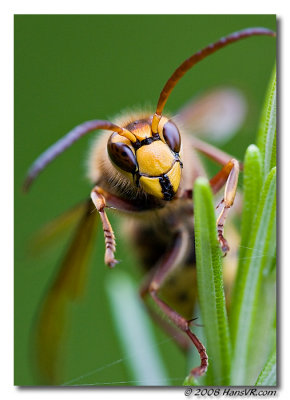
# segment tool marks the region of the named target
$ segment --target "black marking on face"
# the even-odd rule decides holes
[[[137,140],[134,144],[133,142],[132,145],[136,151],[141,147],[145,145],[149,145],[153,142],[159,140],[160,140],[159,134],[157,134],[157,135],[143,139],[142,141]]]
[[[183,168],[183,162],[181,161],[179,153],[174,153],[174,157],[177,162],[179,162],[181,168]]]
[[[137,188],[140,186],[140,182],[141,174],[140,175],[139,170],[134,173],[133,174],[133,181],[135,181],[135,184]]]
[[[175,195],[172,184],[171,184],[170,180],[166,174],[163,174],[159,179],[160,184],[161,186],[161,190],[163,194],[163,199],[166,201],[171,201]]]
[[[141,142],[141,146],[146,145],[148,145],[157,140],[160,140],[159,134],[157,134],[157,135],[143,139]]]

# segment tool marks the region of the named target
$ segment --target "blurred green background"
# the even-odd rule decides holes
[[[25,196],[20,190],[27,169],[39,154],[77,124],[90,119],[110,119],[123,109],[150,104],[154,107],[164,83],[179,64],[196,51],[226,34],[251,26],[262,26],[276,30],[276,18],[272,15],[111,15],[15,15],[15,385],[34,385],[39,383],[35,374],[31,353],[36,312],[55,273],[68,241],[61,243],[54,250],[36,258],[27,255],[29,239],[43,225],[89,195],[91,187],[85,176],[86,158],[93,134],[82,139],[49,166]],[[240,88],[249,99],[249,113],[243,130],[223,147],[238,158],[242,158],[246,147],[254,141],[264,96],[275,60],[275,40],[268,37],[254,37],[231,46],[205,60],[188,73],[175,89],[165,109],[175,112],[193,96],[215,86],[228,85]],[[64,382],[115,361],[124,357],[112,319],[105,284],[108,275],[113,273],[103,263],[104,246],[102,233],[100,232],[92,262],[87,291],[81,302],[75,305],[67,345]],[[185,357],[176,347],[172,340],[159,345],[170,378],[185,377],[188,370]],[[116,267],[130,273],[138,283],[141,279],[141,274],[125,240],[118,237],[117,221],[114,217],[113,222],[119,241],[117,257],[124,261]],[[95,373],[86,383],[101,382],[119,382],[131,379],[124,361]],[[167,337],[156,327],[157,344]],[[180,385],[182,380],[172,382]]]

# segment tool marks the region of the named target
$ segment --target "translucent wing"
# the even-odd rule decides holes
[[[34,235],[30,241],[29,246],[29,252],[31,256],[35,256],[40,255],[44,253],[52,247],[58,244],[61,239],[65,237],[66,233],[71,232],[82,217],[85,214],[88,207],[88,202],[87,200],[78,204],[72,208],[62,214],[58,217],[48,223],[43,227]]]
[[[178,125],[182,126],[203,139],[210,139],[215,142],[220,143],[225,142],[231,138],[241,127],[245,119],[247,108],[246,100],[242,93],[236,89],[232,88],[218,88],[192,100],[184,107],[180,110],[174,118]]]
[[[90,200],[87,205],[68,250],[64,258],[59,271],[53,284],[48,292],[41,308],[36,329],[36,352],[39,371],[44,384],[60,384],[61,356],[68,319],[69,305],[83,293],[88,272],[88,263],[95,241],[97,217],[97,212],[92,212],[93,206]]]

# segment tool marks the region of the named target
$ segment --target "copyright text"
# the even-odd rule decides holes
[[[184,393],[186,397],[191,396],[234,396],[257,396],[261,397],[268,396],[275,396],[277,391],[275,390],[252,388],[237,389],[233,388],[195,388],[187,387]]]

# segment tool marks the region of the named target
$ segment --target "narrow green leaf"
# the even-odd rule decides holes
[[[248,246],[249,236],[249,232],[252,226],[256,211],[259,198],[261,192],[262,180],[262,164],[260,152],[258,148],[254,145],[250,145],[247,150],[245,155],[244,166],[244,170],[243,191],[244,195],[243,206],[242,222],[241,227],[241,247],[240,251],[239,256],[242,260]]]
[[[273,256],[272,244],[273,236],[273,229],[275,229],[276,219],[276,168],[273,168],[268,175],[263,187],[257,211],[256,216],[253,222],[253,228],[250,234],[249,247],[245,255],[244,272],[239,286],[240,294],[238,295],[239,301],[235,308],[236,323],[232,325],[233,349],[234,353],[232,373],[232,385],[250,385],[255,382],[248,382],[246,378],[247,362],[251,339],[251,333],[255,325],[255,313],[264,269],[268,262],[268,258]]]
[[[271,351],[276,342],[276,285],[275,274],[265,275],[263,275],[260,287],[260,292],[255,307],[254,314],[252,319],[254,322],[252,326],[250,335],[251,339],[249,345],[248,352],[246,378],[248,381],[255,382],[267,360]]]
[[[165,386],[169,384],[166,372],[154,340],[151,324],[147,315],[137,294],[137,290],[129,276],[122,272],[114,270],[115,274],[111,274],[107,282],[106,286],[110,301],[113,316],[120,339],[126,361],[129,366],[134,386]]]
[[[258,386],[276,386],[276,347],[275,347],[267,361],[259,376],[255,385]]]
[[[252,316],[252,321],[248,351],[246,380],[254,382],[262,367],[265,363],[269,354],[269,349],[273,348],[273,337],[275,339],[276,328],[273,322],[275,320],[276,306],[276,220],[276,210],[273,210],[272,223],[265,240],[264,250],[265,254],[255,254],[251,255],[262,262],[261,266],[262,274],[259,284],[260,288],[255,299],[255,305]]]
[[[198,291],[200,307],[206,340],[207,351],[209,358],[209,368],[207,374],[207,384],[212,385],[230,385],[230,377],[231,349],[223,286],[221,251],[217,239],[215,216],[212,193],[208,182],[203,178],[197,178],[194,188],[194,202],[195,208],[194,223],[195,227],[196,259]]]
[[[264,108],[262,114],[260,126],[258,136],[258,147],[260,148],[262,156],[263,164],[264,177],[266,177],[272,167],[273,168],[276,164],[276,67],[275,67],[272,74],[265,101]]]
[[[236,325],[238,320],[238,316],[239,306],[241,302],[241,298],[243,295],[243,284],[245,281],[245,277],[246,269],[243,267],[247,259],[246,254],[249,247],[250,233],[254,226],[253,223],[258,206],[259,198],[261,193],[262,177],[262,163],[259,149],[254,145],[250,145],[246,152],[244,162],[244,169],[243,192],[244,193],[241,229],[241,241],[239,255],[239,263],[236,277],[234,287],[230,310],[230,326],[231,332],[236,329]],[[260,256],[260,252],[256,255]]]

